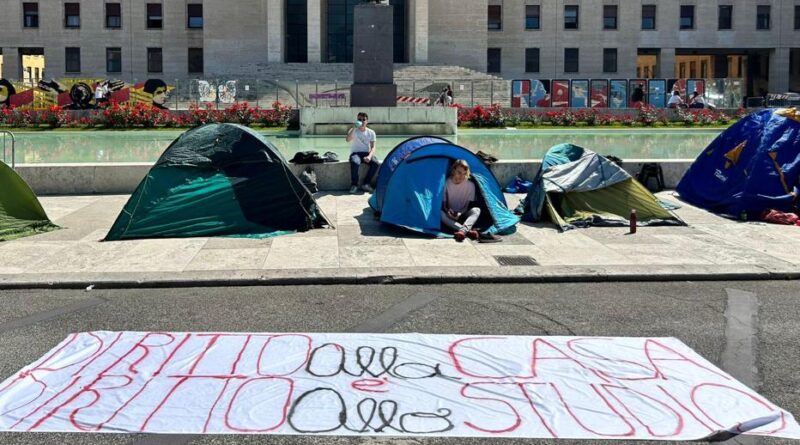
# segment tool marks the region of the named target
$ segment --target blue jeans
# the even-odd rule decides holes
[[[351,171],[351,186],[358,186],[359,174],[359,168],[365,157],[369,154],[366,152],[359,152],[357,153],[351,153],[349,160]],[[374,156],[368,164],[368,171],[363,184],[370,184],[373,178],[377,172],[380,164],[377,158]]]

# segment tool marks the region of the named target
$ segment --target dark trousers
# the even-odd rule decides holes
[[[349,156],[349,160],[351,171],[351,186],[358,186],[359,174],[359,168],[367,154],[369,153],[363,152],[353,153]],[[365,184],[370,184],[373,178],[377,172],[379,167],[379,160],[374,156],[368,164],[368,171],[364,181]]]

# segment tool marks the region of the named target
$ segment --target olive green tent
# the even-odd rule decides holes
[[[294,175],[279,151],[261,135],[246,127],[229,124],[211,124],[186,131],[169,146],[132,195],[105,238],[107,241],[142,238],[170,238],[216,236],[267,237],[295,231],[305,231],[329,224],[309,191]]]
[[[4,163],[0,161],[0,242],[57,229],[58,227],[51,223],[34,193],[16,172]]]
[[[590,150],[570,144],[559,144],[548,150],[530,192],[517,208],[517,212],[523,214],[523,220],[534,221],[548,220],[558,225],[561,230],[591,226],[619,226],[629,224],[630,211],[636,209],[638,225],[686,225],[676,215],[664,208],[656,197],[622,168]]]

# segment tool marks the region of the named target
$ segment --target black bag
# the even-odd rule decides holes
[[[338,162],[339,160],[339,156],[334,152],[329,151],[323,154],[322,158],[324,162]]]
[[[654,193],[659,192],[665,189],[664,177],[661,165],[657,163],[643,163],[640,171],[637,176],[637,180],[649,190]],[[650,183],[652,179],[655,179],[655,187],[651,187]]]
[[[498,158],[489,153],[487,153],[483,151],[477,151],[476,155],[484,164],[488,166],[493,164],[497,162]]]
[[[302,151],[296,153],[290,162],[297,164],[305,164],[320,163],[324,162],[317,151]]]
[[[304,171],[300,173],[299,178],[303,184],[311,193],[315,193],[319,191],[317,181],[317,177],[315,172],[311,167],[307,167]]]

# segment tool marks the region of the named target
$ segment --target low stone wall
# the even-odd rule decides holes
[[[16,170],[38,195],[123,194],[129,194],[133,192],[152,166],[152,163],[98,163],[96,164],[28,164],[18,165]],[[342,161],[334,163],[301,165],[289,164],[292,171],[297,174],[309,167],[315,171],[320,190],[327,191],[347,190],[350,185],[349,177],[350,173],[348,161]],[[541,164],[540,160],[523,160],[519,161],[501,161],[490,166],[499,183],[503,186],[516,176],[529,180],[534,178]],[[656,162],[662,166],[666,188],[674,188],[694,160],[633,160],[625,160],[623,167],[635,177],[644,162]],[[366,167],[361,167],[362,179],[366,172]]]
[[[406,108],[385,107],[343,108],[301,108],[299,114],[299,122],[301,136],[314,135],[333,135],[342,136],[352,126],[358,112],[366,112],[369,117],[369,127],[375,130],[378,134],[387,135],[414,135],[425,134],[454,135],[457,131],[457,112],[456,108],[436,107]]]

